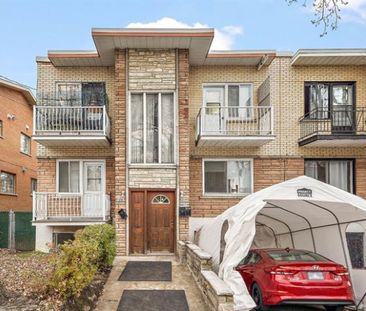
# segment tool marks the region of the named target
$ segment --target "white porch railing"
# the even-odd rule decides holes
[[[197,117],[196,129],[197,138],[207,135],[208,136],[268,136],[273,135],[273,108],[270,106],[252,106],[248,107],[205,107],[201,108]]]
[[[106,194],[98,193],[83,194],[63,193],[39,192],[33,192],[33,221],[43,221],[62,220],[69,221],[98,220],[106,221],[110,219],[110,196]]]
[[[34,135],[101,135],[109,137],[110,135],[110,120],[106,110],[106,106],[34,106]]]

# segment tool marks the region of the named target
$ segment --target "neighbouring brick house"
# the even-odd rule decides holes
[[[80,227],[95,223],[112,222],[116,225],[118,254],[168,252],[175,252],[177,239],[187,239],[203,218],[216,216],[250,193],[279,182],[306,174],[366,198],[366,129],[365,116],[366,88],[366,61],[364,50],[299,50],[296,54],[271,51],[209,51],[214,35],[213,29],[93,29],[92,34],[97,51],[48,51],[48,57],[37,57],[38,83],[34,138],[41,144],[38,149],[38,190],[34,203],[34,222],[37,232],[37,249],[46,250],[51,243],[59,243]]]
[[[16,230],[16,242],[14,246],[20,249],[27,248],[25,249],[34,248],[34,231],[32,236],[31,216],[32,208],[32,192],[36,191],[37,177],[37,159],[36,155],[37,147],[37,143],[31,140],[33,128],[33,106],[36,102],[35,98],[29,88],[16,82],[0,76],[0,247],[8,247],[9,243],[9,211],[15,212]],[[27,231],[30,236],[26,237],[21,237],[23,230]],[[28,239],[29,243],[24,243],[24,239]]]

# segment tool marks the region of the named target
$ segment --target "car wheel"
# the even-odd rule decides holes
[[[251,295],[253,299],[257,306],[254,310],[263,311],[268,309],[263,305],[263,297],[260,289],[258,285],[256,284],[255,283],[252,287]]]
[[[326,311],[344,311],[344,307],[342,306],[325,306]]]

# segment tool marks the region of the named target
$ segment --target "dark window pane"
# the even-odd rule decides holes
[[[59,162],[59,192],[69,192],[69,163],[67,162]]]
[[[83,83],[82,86],[82,105],[85,106],[102,106],[106,104],[106,99],[105,84],[103,83],[99,83],[95,82],[93,83]]]
[[[227,183],[226,162],[222,161],[206,161],[205,163],[204,161],[205,169],[205,192],[210,193],[226,193],[227,191]]]
[[[291,250],[288,251],[284,250],[277,250],[273,251],[267,251],[267,253],[273,260],[278,261],[282,261],[303,262],[325,262],[329,261],[329,260],[322,256],[318,254],[309,251]]]

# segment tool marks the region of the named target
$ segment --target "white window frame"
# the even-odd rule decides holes
[[[105,194],[106,190],[106,160],[100,159],[57,159],[56,162],[56,193],[64,195],[80,194],[80,195],[84,193],[84,164],[85,162],[96,163],[103,163],[102,180],[102,190]],[[59,163],[61,162],[79,162],[79,192],[60,192],[59,189]]]
[[[175,166],[177,161],[177,109],[177,99],[176,92],[172,90],[151,90],[147,91],[145,90],[137,91],[139,90],[129,91],[128,96],[128,157],[128,161],[129,165],[134,166]],[[146,163],[146,125],[146,94],[158,94],[158,127],[159,127],[158,131],[159,135],[158,144],[159,153],[158,158],[159,159],[158,163]],[[173,116],[174,114],[173,127],[174,132],[173,135],[173,162],[169,163],[161,163],[161,129],[162,131],[161,122],[161,94],[173,94]],[[131,162],[131,144],[132,140],[131,121],[132,110],[131,109],[131,98],[133,94],[143,94],[143,125],[144,123],[143,138],[144,141],[143,146],[144,152],[143,159],[143,163],[135,163]]]
[[[31,155],[32,146],[31,145],[31,137],[27,135],[22,132],[20,134],[20,152],[23,154],[27,155]],[[29,146],[29,152],[27,152],[23,150],[22,149],[22,138],[24,137],[28,140]]]
[[[204,197],[244,197],[253,193],[254,189],[254,162],[252,158],[202,158],[202,164],[201,162],[202,170],[202,193]],[[224,162],[233,161],[245,161],[250,162],[251,170],[250,175],[251,173],[251,178],[250,193],[210,193],[212,192],[206,193],[205,190],[205,162],[220,162],[220,161]]]
[[[0,171],[0,176],[2,173],[13,176],[14,192],[2,192],[1,189],[2,187],[1,182],[1,178],[0,181],[0,194],[7,195],[16,195],[17,193],[17,175],[14,173],[13,173],[6,171]]]
[[[230,107],[228,104],[228,87],[231,86],[238,86],[239,88],[239,108],[242,107],[253,107],[254,83],[250,82],[232,82],[234,83],[228,82],[219,83],[221,82],[216,82],[214,83],[203,83],[202,86],[202,108],[208,108],[210,107],[206,107],[206,97],[205,88],[208,87],[223,87],[224,89],[224,96],[223,100],[224,100],[222,108],[223,107]],[[241,106],[240,103],[241,103],[240,98],[240,86],[249,86],[250,88],[250,92],[251,96],[250,101],[250,105],[248,106]],[[250,120],[253,118],[253,114],[251,111],[251,116],[247,117],[243,117],[239,115],[238,117],[228,117],[227,115],[226,119],[232,119],[245,118],[246,120]]]

